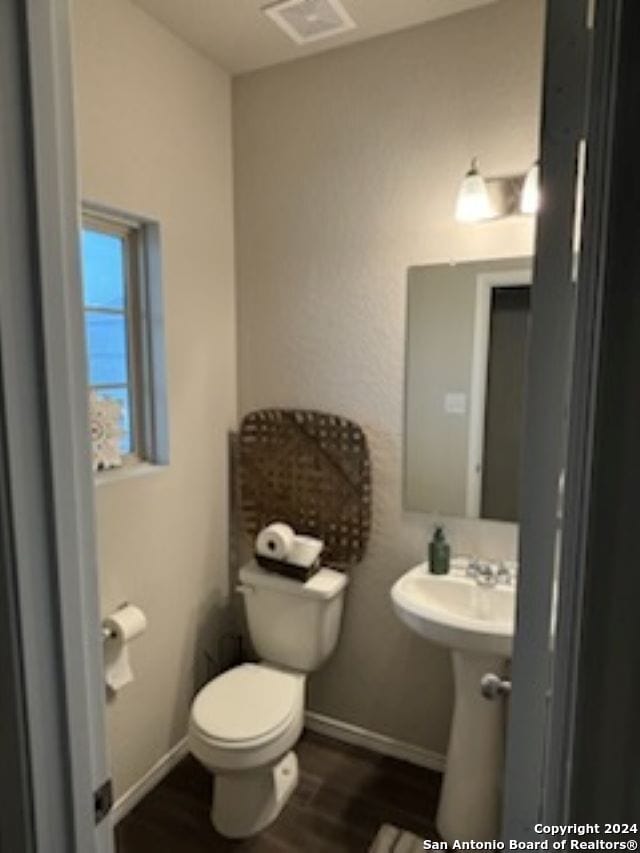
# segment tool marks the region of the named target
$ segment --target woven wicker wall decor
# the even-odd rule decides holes
[[[246,533],[253,538],[266,525],[277,520],[286,522],[299,533],[318,537],[326,543],[322,559],[325,565],[345,570],[363,560],[369,537],[371,524],[371,467],[367,439],[357,423],[335,415],[306,410],[266,409],[252,412],[243,419],[240,429],[238,469],[241,511]]]

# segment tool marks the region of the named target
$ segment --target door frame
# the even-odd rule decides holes
[[[79,227],[67,0],[8,0],[0,6],[3,118],[0,134],[0,211],[3,225],[0,237],[0,517],[1,533],[0,623],[7,640],[1,659],[11,675],[0,706],[19,727],[0,777],[3,800],[17,807],[3,810],[0,824],[3,842],[11,840],[11,849],[52,853],[111,853],[113,836],[108,820],[94,827],[93,792],[106,778],[102,668],[93,515],[93,487],[89,459],[78,250]],[[556,698],[548,716],[549,671],[544,654],[550,639],[543,614],[550,612],[557,544],[555,506],[565,432],[564,389],[556,382],[550,401],[546,380],[558,367],[541,346],[550,339],[564,352],[559,336],[566,331],[553,313],[559,302],[565,311],[571,280],[574,189],[568,185],[567,163],[577,166],[576,135],[581,129],[587,32],[588,0],[550,0],[547,27],[547,81],[542,149],[543,190],[555,189],[539,222],[536,276],[543,285],[535,296],[532,357],[540,359],[530,376],[522,547],[513,695],[507,766],[506,838],[534,839],[533,821],[563,811],[572,768],[565,754],[542,760],[555,736],[566,737],[575,715],[575,691]],[[562,576],[554,678],[572,684],[579,647],[563,642],[563,623],[575,628],[582,584],[580,550],[589,500],[584,456],[569,461],[567,493],[573,495],[575,518],[565,521],[564,565],[575,569]],[[605,92],[613,79],[621,0],[608,0],[597,7],[608,28],[596,28]],[[600,101],[592,112],[593,169],[590,180],[594,204],[606,189],[607,163],[599,162],[610,127],[610,107]],[[595,258],[580,271],[580,292],[601,293],[602,273]],[[597,311],[585,317],[584,345],[597,351]],[[555,773],[562,798],[547,799]],[[593,222],[593,237],[604,234],[606,219]]]
[[[3,585],[9,593],[0,602],[13,634],[6,650],[14,679],[6,695],[15,720],[21,722],[20,754],[15,757],[22,784],[4,792],[3,801],[16,803],[15,819],[1,829],[12,839],[11,849],[55,853],[110,853],[113,847],[110,821],[96,822],[94,794],[108,779],[104,722],[104,694],[96,554],[93,524],[93,487],[90,460],[79,255],[79,207],[77,194],[69,13],[67,0],[10,0],[0,5],[3,117],[0,135],[0,217],[0,375],[1,413],[0,522],[4,536],[0,555]]]

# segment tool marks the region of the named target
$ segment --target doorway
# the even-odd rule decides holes
[[[3,149],[3,187],[17,163],[24,182],[12,190],[31,207],[31,216],[17,217],[15,205],[4,218],[34,242],[24,256],[39,261],[19,278],[14,268],[3,267],[3,289],[13,297],[22,285],[25,302],[3,302],[2,333],[2,392],[12,414],[2,475],[14,498],[22,499],[22,513],[8,513],[0,501],[9,528],[17,543],[35,542],[36,514],[51,537],[51,547],[28,563],[34,577],[47,577],[47,586],[33,587],[31,601],[22,579],[21,593],[4,608],[18,618],[26,639],[40,641],[40,663],[25,644],[14,658],[14,674],[41,675],[37,686],[32,679],[30,701],[35,708],[43,682],[54,686],[45,721],[41,715],[30,718],[31,791],[22,791],[23,813],[32,812],[34,826],[45,827],[48,810],[57,805],[63,823],[54,820],[44,848],[41,835],[39,850],[87,853],[93,849],[109,850],[108,822],[97,823],[94,795],[106,780],[102,722],[102,684],[96,566],[92,526],[92,490],[86,434],[86,404],[78,390],[83,387],[84,359],[75,341],[81,339],[81,312],[72,306],[79,290],[79,275],[72,259],[77,258],[78,213],[71,127],[68,27],[64,3],[53,2],[47,10],[30,3],[28,22],[14,3],[13,35],[25,54],[12,57],[16,68],[28,58],[32,88],[20,81],[20,101],[27,106],[19,118],[21,132],[32,132],[34,137]],[[514,837],[529,838],[531,812],[542,809],[539,765],[532,766],[528,752],[545,742],[549,720],[536,714],[546,695],[547,680],[535,677],[533,700],[524,690],[516,702],[511,761],[519,773],[508,776],[507,827]],[[543,462],[537,470],[533,451],[528,462],[529,489],[524,504],[527,521],[524,538],[530,564],[537,552],[551,565],[556,529],[555,506],[550,510],[550,498],[557,494],[557,472]],[[580,14],[568,20],[555,12],[549,21],[550,49],[548,96],[551,104],[544,138],[548,140],[555,121],[562,123],[567,114],[551,96],[558,70],[557,50],[580,26]],[[537,626],[553,584],[550,568],[542,592],[532,573],[528,576],[520,610],[520,635],[548,640],[546,625]],[[518,691],[529,673],[539,673],[548,662],[538,647],[536,660],[523,654],[513,677]],[[567,190],[560,167],[567,165],[553,156],[553,138],[545,153],[547,186]],[[552,206],[543,216],[542,233],[549,237],[549,224],[559,224],[565,243],[569,243],[572,221]],[[36,613],[52,619],[47,645],[32,618]],[[544,406],[544,381],[537,383],[530,393],[533,408]],[[532,298],[534,316],[548,316],[551,304]],[[608,18],[605,46],[613,42],[621,24]],[[57,714],[63,734],[58,740],[47,737]],[[25,383],[14,369],[17,363],[34,367]],[[41,800],[45,777],[49,791],[59,794],[59,802]],[[19,150],[33,153],[33,164],[4,156],[8,151],[15,159]],[[59,763],[48,761],[46,743],[56,743]],[[485,453],[492,455],[492,422],[486,428]],[[540,451],[542,445],[529,430],[526,446]],[[208,614],[198,613],[196,617],[204,632]],[[28,398],[37,389],[48,390],[39,400]],[[31,482],[30,496],[22,489],[20,479]],[[30,113],[38,118],[33,128],[25,118]],[[3,561],[15,564],[15,554],[6,554]],[[33,446],[27,447],[23,436],[33,438]],[[49,773],[38,777],[39,765]],[[561,272],[571,275],[569,262]],[[212,595],[212,610],[220,604]],[[532,733],[529,744],[523,732]]]
[[[519,481],[528,336],[530,322],[531,286],[503,286],[492,288],[486,400],[481,507],[481,518],[516,521],[520,518],[519,507]]]

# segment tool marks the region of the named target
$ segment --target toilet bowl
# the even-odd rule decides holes
[[[243,664],[216,678],[200,691],[193,704],[189,732],[189,747],[192,754],[215,775],[213,803],[211,817],[213,824],[220,833],[231,838],[247,837],[258,832],[274,820],[282,809],[298,780],[297,759],[291,749],[303,731],[305,675],[282,671],[263,664]]]
[[[256,649],[265,659],[259,663],[244,663],[215,678],[199,691],[192,705],[188,735],[189,751],[215,775],[211,821],[219,833],[230,838],[245,838],[260,832],[277,817],[295,788],[298,780],[298,762],[292,749],[303,730],[306,673],[316,669],[335,648],[341,619],[343,595],[347,580],[343,574],[324,568],[305,584],[268,573],[252,563],[240,569],[241,591],[244,596],[250,633]]]

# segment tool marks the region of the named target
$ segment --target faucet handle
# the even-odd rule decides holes
[[[476,557],[472,557],[468,560],[465,571],[465,574],[470,577],[477,577],[481,570],[481,565],[480,560]]]
[[[511,585],[513,581],[513,571],[505,561],[501,560],[498,564],[496,572],[496,578],[498,582],[502,582],[507,585]]]

